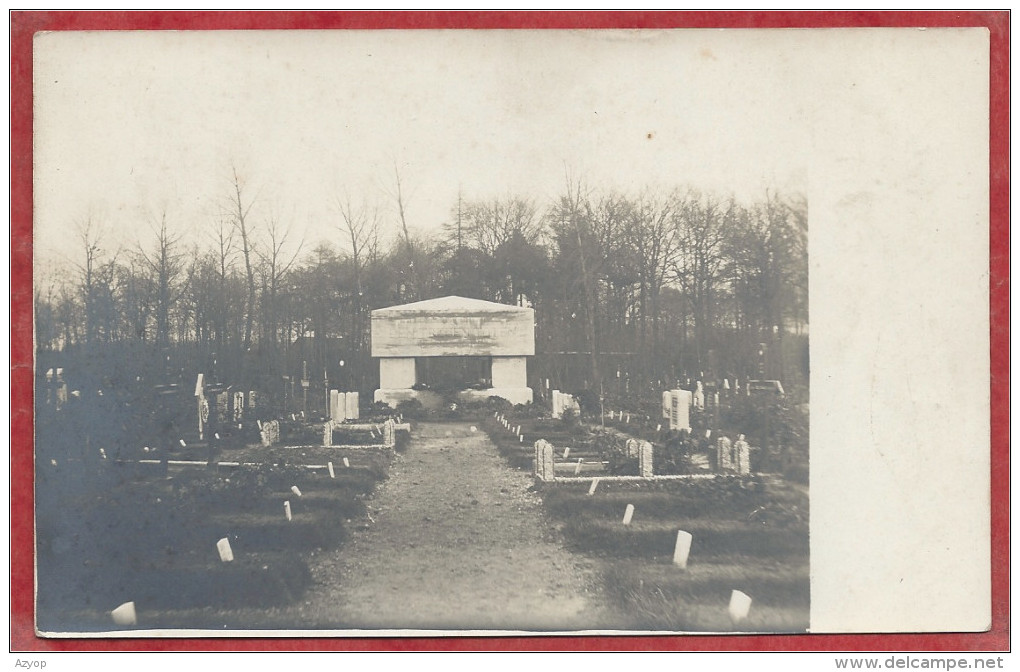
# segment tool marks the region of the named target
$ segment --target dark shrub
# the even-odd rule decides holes
[[[420,401],[416,399],[410,399],[399,402],[396,408],[396,412],[405,418],[410,419],[422,420],[427,418],[428,414],[426,410]]]

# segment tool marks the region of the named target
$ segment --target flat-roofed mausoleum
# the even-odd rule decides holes
[[[533,399],[532,389],[527,386],[527,357],[535,354],[534,313],[532,309],[455,296],[439,298],[374,310],[371,316],[371,355],[379,359],[380,385],[374,398],[394,406],[403,400],[418,399],[427,406],[438,398],[434,390],[458,390],[462,400],[484,400],[491,396],[502,397],[515,404],[530,403]]]

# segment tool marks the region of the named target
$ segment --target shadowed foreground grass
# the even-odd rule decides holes
[[[545,507],[558,523],[572,549],[600,559],[606,595],[617,610],[620,629],[632,630],[723,632],[804,632],[809,626],[809,556],[806,495],[777,481],[723,477],[711,481],[601,483],[594,496],[587,496],[587,484],[543,485],[541,490]],[[728,606],[732,590],[741,590],[754,600],[747,620],[736,624],[730,621]],[[672,559],[678,529],[694,535],[686,570],[673,564]],[[623,526],[622,519],[627,503],[635,506],[632,523]]]

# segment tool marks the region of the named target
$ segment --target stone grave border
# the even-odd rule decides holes
[[[534,443],[534,452],[533,475],[536,480],[546,483],[589,483],[594,480],[609,482],[646,482],[696,480],[735,477],[744,478],[754,476],[762,477],[779,476],[779,474],[756,472],[741,475],[733,473],[717,472],[690,474],[676,474],[656,475],[651,472],[653,461],[654,443],[630,437],[628,441],[628,449],[634,443],[639,455],[639,465],[642,475],[590,475],[556,476],[555,471],[555,446],[544,439],[540,439]],[[619,435],[626,435],[616,430]]]
[[[396,432],[401,431],[410,432],[410,423],[397,423],[391,418],[382,423],[359,423],[355,424],[338,422],[331,420],[326,421],[322,426],[323,432],[323,443],[316,447],[330,447],[357,450],[393,450],[396,445]],[[347,429],[355,431],[380,431],[383,442],[375,444],[332,444],[332,433],[337,429]]]

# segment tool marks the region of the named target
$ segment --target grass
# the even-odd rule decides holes
[[[261,467],[173,469],[168,479],[153,471],[111,461],[70,464],[40,471],[37,493],[37,520],[38,612],[41,629],[77,629],[79,619],[99,630],[112,626],[107,615],[82,617],[82,613],[109,611],[124,601],[135,601],[138,610],[223,609],[278,606],[299,598],[312,581],[304,556],[317,550],[338,548],[347,538],[347,522],[364,514],[364,499],[386,475],[392,452],[361,453],[361,468],[343,469],[341,452],[334,459],[336,478],[277,459],[283,448],[264,451],[268,463]],[[229,563],[220,562],[215,542],[224,537],[229,538],[235,559]],[[290,501],[293,520],[286,521],[282,502]],[[303,492],[299,498],[289,489],[295,484]]]
[[[808,536],[806,522],[792,517],[764,519],[752,513],[770,507],[808,507],[805,493],[778,482],[722,477],[710,480],[657,482],[603,482],[592,497],[587,495],[588,484],[546,484],[539,488],[547,511],[553,516],[572,550],[597,558],[602,569],[605,593],[614,607],[622,629],[717,632],[804,632],[808,626],[809,602]],[[741,590],[753,598],[748,620],[734,625],[728,616],[728,603],[732,590]],[[672,564],[676,532],[682,528],[694,537],[686,570]],[[636,506],[631,525],[621,524],[627,503]]]

